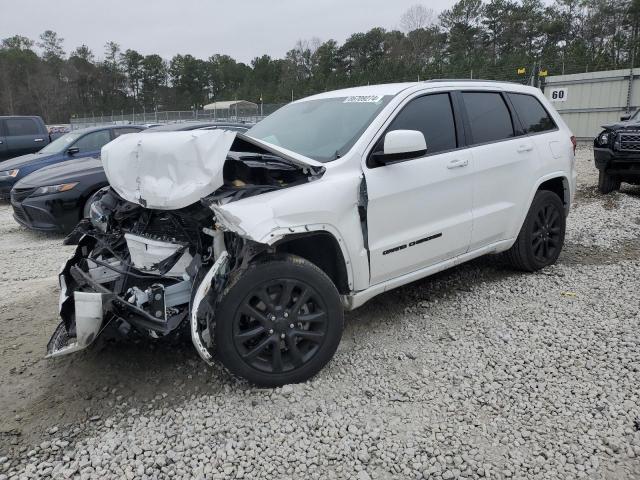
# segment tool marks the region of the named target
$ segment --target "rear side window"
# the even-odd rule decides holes
[[[405,106],[391,124],[387,131],[402,130],[418,130],[423,133],[426,141],[428,154],[454,149],[457,148],[455,123],[450,99],[448,93],[423,96],[415,99]],[[382,150],[382,142],[379,149]]]
[[[462,94],[470,125],[473,143],[477,144],[502,140],[514,137],[514,129],[510,113],[506,104],[500,93],[490,92],[463,92]]]
[[[99,150],[107,143],[111,140],[109,130],[104,130],[95,132],[86,135],[77,141],[73,146],[79,148],[80,152],[89,152]]]
[[[5,120],[6,131],[8,136],[36,135],[41,133],[39,126],[33,119],[27,118],[10,118]]]
[[[532,95],[509,93],[509,98],[511,101],[518,117],[521,123],[525,134],[530,133],[541,132],[556,129],[555,123],[549,114],[537,98]]]

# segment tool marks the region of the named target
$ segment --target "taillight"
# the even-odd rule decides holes
[[[576,151],[577,143],[576,137],[575,136],[571,136],[570,139],[573,146],[573,151],[575,156]]]

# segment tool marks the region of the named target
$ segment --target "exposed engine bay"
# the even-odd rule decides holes
[[[270,248],[243,237],[216,222],[215,207],[245,198],[307,183],[321,177],[323,167],[303,166],[264,149],[239,136],[233,141],[223,160],[218,162],[222,173],[222,185],[212,184],[215,189],[195,202],[180,208],[146,208],[147,201],[139,195],[144,189],[141,170],[130,172],[138,175],[136,201],[125,198],[113,186],[103,189],[91,206],[89,219],[81,221],[66,242],[78,245],[74,255],[64,266],[60,274],[60,313],[62,321],[48,344],[48,357],[54,357],[86,348],[107,328],[111,335],[142,335],[157,339],[188,327],[193,341],[203,359],[211,361],[215,343],[211,333],[217,294],[222,291],[229,275],[241,269],[255,256]],[[156,202],[162,202],[162,189],[157,189],[154,197]],[[140,148],[140,140],[131,139],[132,148]],[[167,191],[167,195],[175,195],[181,192]],[[168,187],[180,189],[181,185],[176,184]]]

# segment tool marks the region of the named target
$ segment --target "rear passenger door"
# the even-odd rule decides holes
[[[4,122],[6,138],[6,144],[8,152],[11,157],[32,153],[37,151],[44,147],[47,143],[47,134],[44,133],[40,124],[35,119],[27,117],[18,117],[14,118],[6,118]]]
[[[530,192],[533,175],[537,169],[534,143],[527,136],[521,136],[520,125],[505,94],[494,91],[463,91],[459,93],[466,114],[465,123],[467,138],[474,161],[473,204],[473,224],[471,238],[470,251],[499,241],[514,237],[519,229],[520,210]]]

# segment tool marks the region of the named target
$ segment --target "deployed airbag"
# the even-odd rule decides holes
[[[223,185],[223,165],[236,136],[236,132],[221,130],[197,130],[191,131],[142,133],[123,135],[103,147],[101,156],[107,178],[112,187],[122,198],[151,209],[170,210],[183,208],[210,194]]]

